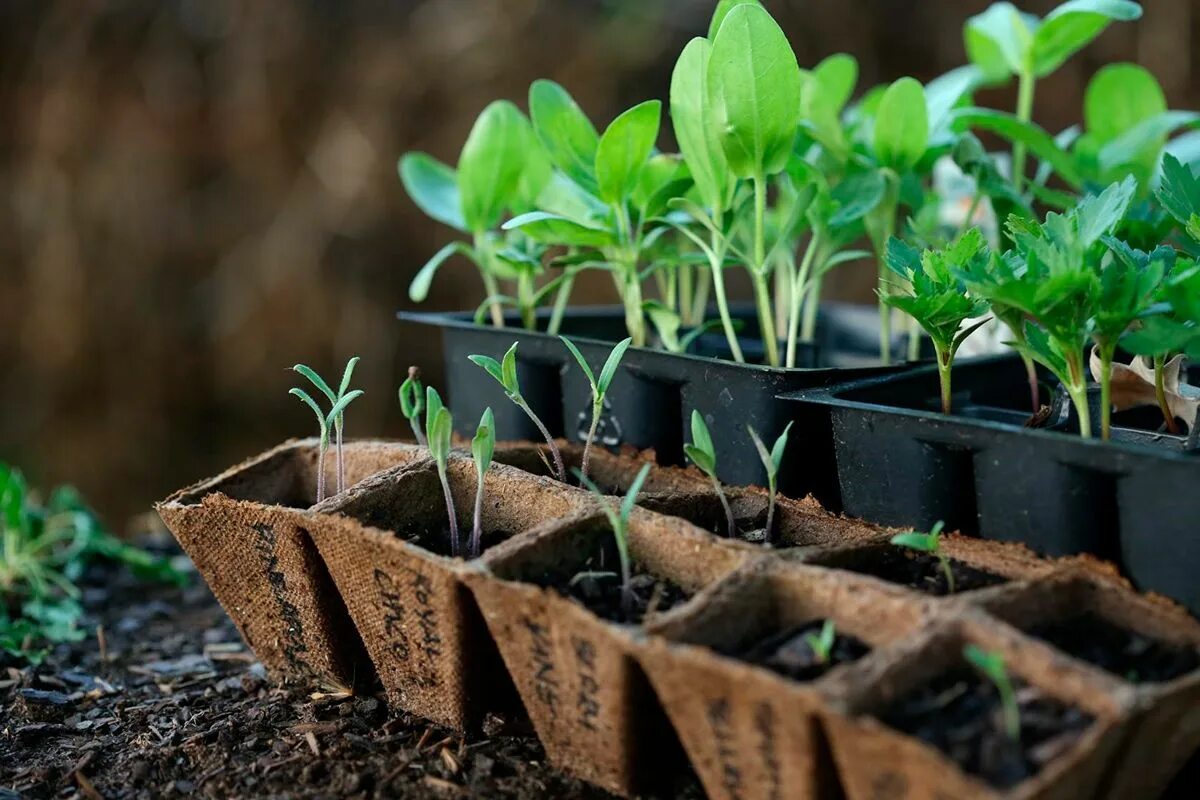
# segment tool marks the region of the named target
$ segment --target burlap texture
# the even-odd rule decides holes
[[[275,677],[334,687],[366,686],[374,676],[354,628],[304,525],[303,509],[315,501],[317,440],[290,441],[212,478],[185,489],[155,507],[256,655]],[[410,462],[419,457],[418,449],[397,443],[363,441],[345,445],[346,480],[356,481],[390,466]],[[333,477],[333,458],[328,456],[329,477]]]
[[[314,509],[310,529],[387,692],[390,705],[459,730],[473,729],[487,711],[503,709],[513,690],[473,600],[460,580],[464,560],[437,554],[403,539],[420,534],[447,536],[447,512],[434,463],[425,461],[379,474]],[[484,549],[510,537],[519,543],[522,532],[575,515],[588,498],[549,479],[531,475],[511,467],[496,464],[485,474],[482,522]],[[471,525],[477,481],[472,461],[457,455],[451,458],[448,474],[465,548]]]
[[[816,718],[825,701],[822,687],[843,668],[837,667],[812,683],[801,683],[712,651],[732,649],[796,625],[832,618],[839,632],[856,636],[877,651],[919,630],[926,620],[926,606],[903,591],[878,586],[855,575],[810,568],[766,564],[725,582],[709,603],[662,627],[638,656],[710,798],[752,800],[837,797],[837,780]]]
[[[526,541],[502,543],[482,559],[491,572],[475,572],[466,577],[551,762],[570,773],[619,794],[630,795],[655,787],[666,777],[678,744],[634,656],[645,634],[692,607],[706,603],[717,582],[751,560],[749,554],[722,546],[712,537],[681,520],[638,510],[631,519],[629,537],[631,556],[647,570],[697,593],[689,602],[637,627],[606,622],[556,591],[523,581],[527,578],[551,573],[569,579],[601,537],[613,536],[607,522],[599,515],[566,523],[530,536]]]

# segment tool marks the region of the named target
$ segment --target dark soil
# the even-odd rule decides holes
[[[451,545],[449,529],[441,529],[437,531],[427,530],[415,533],[407,533],[400,536],[405,542],[421,548],[435,555],[446,557],[451,557]],[[506,531],[490,532],[485,529],[482,534],[480,546],[481,552],[510,538],[513,534]],[[472,531],[470,527],[459,533],[459,556],[465,560],[472,558],[469,552]]]
[[[968,772],[999,788],[1009,788],[1032,776],[1074,746],[1094,719],[1087,713],[1048,697],[1035,688],[1013,679],[1020,711],[1021,730],[1019,740],[1010,739],[1003,727],[1000,696],[995,686],[970,670],[956,670],[944,674],[904,696],[877,716],[887,725],[924,741],[939,749]]]
[[[894,546],[871,549],[863,553],[855,553],[844,563],[835,564],[838,567],[906,586],[931,595],[940,596],[951,594],[949,585],[939,559],[934,556]],[[954,594],[998,585],[1007,582],[1006,578],[951,559],[949,563],[954,580]]]
[[[870,647],[859,639],[847,634],[836,633],[828,659],[821,660],[808,642],[808,635],[819,637],[825,620],[818,620],[806,624],[789,628],[753,642],[729,654],[743,661],[766,668],[793,680],[805,682],[815,680],[838,665],[858,660],[870,652]]]
[[[525,800],[608,798],[609,794],[560,773],[546,765],[542,749],[524,720],[489,717],[482,737],[467,740],[410,715],[389,716],[381,694],[351,697],[335,694],[313,699],[311,687],[286,689],[271,682],[243,644],[230,621],[198,578],[187,588],[147,587],[118,574],[94,575],[85,597],[91,624],[103,624],[103,651],[96,636],[58,649],[37,669],[0,661],[0,798],[86,797],[90,799],[186,797],[365,798],[521,798]],[[672,797],[701,798],[703,794],[693,776],[684,775]]]
[[[684,589],[668,579],[657,576],[642,570],[638,564],[634,563],[631,570],[630,597],[627,608],[619,574],[619,567],[613,566],[611,572],[594,570],[590,566],[565,585],[559,584],[552,587],[564,596],[572,598],[603,619],[628,624],[640,624],[646,619],[665,612],[687,601],[691,595]]]
[[[1167,682],[1200,668],[1200,649],[1176,646],[1157,641],[1117,626],[1091,613],[1086,613],[1062,621],[1035,627],[1029,632],[1079,659],[1090,663],[1135,684]]]

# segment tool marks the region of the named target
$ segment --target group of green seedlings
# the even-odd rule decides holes
[[[185,577],[166,561],[120,540],[108,532],[75,488],[63,485],[53,490],[43,503],[28,486],[20,470],[0,462],[0,653],[37,665],[55,644],[78,641],[87,636],[80,624],[83,616],[78,583],[91,563],[103,561],[125,564],[141,579],[181,583]]]
[[[426,214],[472,237],[448,244],[421,269],[409,290],[413,301],[425,299],[437,268],[456,252],[476,263],[488,294],[477,316],[504,325],[504,306],[515,307],[526,328],[538,325],[537,306],[554,299],[546,330],[557,334],[578,272],[593,268],[611,273],[633,346],[650,346],[649,321],[662,348],[678,351],[709,326],[722,327],[734,360],[745,361],[726,291],[726,271],[743,268],[749,274],[767,364],[795,367],[799,344],[813,340],[823,279],[837,266],[873,257],[878,272],[880,359],[892,361],[892,309],[904,314],[910,361],[919,355],[922,329],[936,350],[945,411],[950,411],[950,367],[959,346],[988,312],[1011,329],[1011,344],[1026,362],[1034,413],[1039,409],[1036,362],[1060,378],[1077,407],[1083,435],[1091,435],[1085,345],[1097,347],[1096,377],[1104,391],[1102,432],[1109,432],[1109,378],[1118,346],[1152,362],[1167,427],[1178,429],[1165,399],[1163,375],[1172,355],[1200,353],[1195,234],[1200,234],[1200,194],[1187,164],[1200,155],[1200,134],[1170,135],[1200,125],[1200,114],[1170,110],[1155,77],[1136,64],[1108,64],[1088,83],[1082,124],[1052,135],[1032,121],[1035,86],[1115,22],[1137,20],[1143,9],[1131,0],[1069,0],[1041,19],[1001,1],[965,22],[964,41],[969,63],[924,85],[909,77],[871,89],[851,103],[859,73],[854,57],[840,53],[802,70],[782,30],[757,0],[719,0],[708,33],[685,46],[672,77],[668,109],[679,154],[658,151],[661,101],[651,99],[621,114],[600,134],[563,86],[543,79],[530,86],[528,118],[511,101],[495,101],[478,117],[454,169],[421,152],[403,155],[398,170],[409,195]],[[934,167],[950,159],[972,187],[957,206],[933,185]],[[1015,113],[975,106],[975,90],[1015,81],[1019,87]],[[986,152],[977,131],[1011,141],[1011,155]],[[987,219],[1008,221],[986,239],[978,230]],[[705,320],[712,294],[718,320]],[[1181,237],[1182,255],[1163,243]]]

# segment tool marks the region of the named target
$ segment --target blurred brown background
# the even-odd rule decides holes
[[[312,432],[314,420],[286,391],[298,378],[285,368],[301,360],[334,377],[351,353],[363,356],[357,383],[368,392],[347,417],[349,435],[403,435],[394,391],[407,363],[420,363],[436,382],[437,342],[393,320],[412,274],[450,234],[411,205],[396,179],[395,160],[406,149],[424,149],[452,163],[477,113],[492,99],[505,96],[522,104],[530,81],[546,76],[565,84],[601,127],[624,107],[647,97],[665,98],[674,58],[688,39],[705,31],[713,0],[292,0],[124,0],[111,2],[3,0],[0,17],[0,460],[19,463],[37,483],[76,482],[117,527],[171,490],[282,440]],[[925,81],[963,62],[961,26],[986,0],[767,0],[806,66],[837,50],[853,53],[863,66],[860,88],[909,73]],[[1157,73],[1174,108],[1197,108],[1195,39],[1200,10],[1191,0],[1152,0],[1141,23],[1117,27],[1038,89],[1036,118],[1053,131],[1078,120],[1085,81],[1105,60],[1137,60]],[[474,308],[482,294],[473,268],[463,262],[440,273],[429,308]],[[840,275],[837,295],[867,297],[868,276]],[[981,99],[1012,108],[1012,92],[998,91]],[[575,293],[576,301],[608,302],[602,291]],[[1049,1],[1017,4],[1043,14]]]

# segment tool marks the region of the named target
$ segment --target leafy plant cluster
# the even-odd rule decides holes
[[[833,268],[872,257],[878,268],[881,361],[891,362],[893,312],[907,326],[909,359],[918,357],[921,331],[932,340],[942,380],[943,410],[951,410],[950,377],[954,353],[985,315],[1004,322],[1028,369],[1032,409],[1038,408],[1037,363],[1060,378],[1077,407],[1084,436],[1093,428],[1086,406],[1088,346],[1097,348],[1105,436],[1109,429],[1109,380],[1118,347],[1130,349],[1154,363],[1159,382],[1173,354],[1195,354],[1195,237],[1200,234],[1196,180],[1188,168],[1200,137],[1171,134],[1200,124],[1200,114],[1170,110],[1156,78],[1135,64],[1108,64],[1087,85],[1081,124],[1052,135],[1031,120],[1037,84],[1110,26],[1140,18],[1143,8],[1130,0],[1068,0],[1041,19],[1002,1],[966,21],[963,35],[969,63],[925,84],[906,77],[855,96],[858,72],[854,57],[839,53],[803,69],[778,25],[757,0],[719,0],[707,36],[691,40],[679,56],[666,105],[679,153],[659,151],[663,103],[651,99],[623,112],[600,132],[563,87],[541,79],[530,87],[527,116],[508,100],[488,105],[470,133],[455,169],[419,152],[400,160],[400,178],[425,213],[470,237],[447,245],[417,274],[409,294],[424,299],[437,269],[455,252],[477,265],[488,293],[479,315],[503,326],[505,306],[515,307],[524,326],[536,326],[538,305],[554,302],[546,329],[557,334],[580,270],[608,271],[622,303],[631,344],[683,351],[698,333],[720,326],[735,361],[746,360],[726,289],[730,270],[748,273],[767,364],[795,366],[800,345],[813,339],[823,279]],[[965,211],[951,208],[933,187],[934,166],[951,160],[968,178],[974,190]],[[1013,81],[1019,88],[1014,112],[974,104],[975,90]],[[1012,153],[987,153],[976,134],[1010,140]],[[978,231],[981,218],[1007,220],[991,242]]]
[[[37,665],[54,644],[82,640],[87,634],[80,624],[83,616],[78,583],[90,563],[108,561],[127,565],[140,579],[182,583],[185,578],[165,560],[124,542],[110,534],[73,486],[61,486],[52,491],[45,502],[40,501],[17,469],[0,462],[0,651]]]

